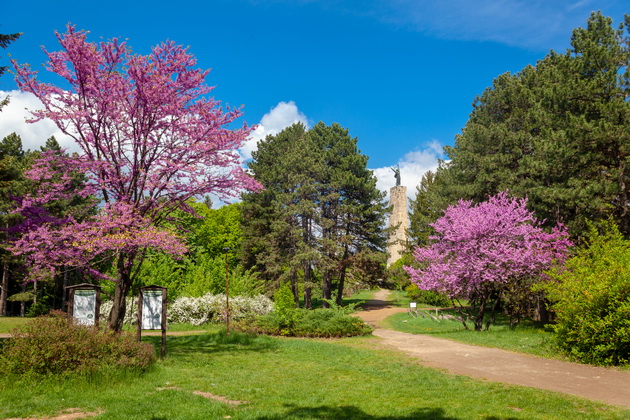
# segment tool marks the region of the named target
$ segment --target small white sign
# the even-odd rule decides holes
[[[410,302],[410,308],[416,308],[417,304],[416,302]]]
[[[161,322],[162,318],[162,290],[146,290],[142,292],[142,324],[141,328],[147,330],[157,330],[162,328]]]
[[[73,316],[77,324],[90,326],[95,325],[96,297],[96,290],[75,290],[73,304]]]

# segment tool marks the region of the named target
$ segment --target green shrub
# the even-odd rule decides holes
[[[557,318],[555,329],[559,346],[575,359],[589,363],[611,365],[618,365],[630,363],[630,241],[624,240],[615,225],[609,225],[603,234],[599,234],[592,228],[589,244],[566,263],[565,268],[551,273],[552,281],[543,286],[548,295]]]
[[[43,302],[36,302],[38,303],[33,303],[26,312],[25,316],[30,317],[35,317],[47,315],[50,312],[51,308],[50,306]]]
[[[434,306],[439,307],[448,307],[452,306],[451,300],[445,295],[434,291],[420,290],[417,285],[412,283],[405,288],[405,291],[407,295],[411,300],[416,302]]]
[[[361,320],[346,314],[342,310],[321,308],[313,310],[297,309],[291,312],[291,319],[287,323],[287,316],[277,311],[272,312],[266,315],[257,318],[253,324],[239,326],[244,331],[263,334],[304,337],[312,337],[327,338],[363,335],[371,333],[372,329]]]
[[[0,353],[0,373],[9,374],[59,375],[72,372],[89,373],[114,368],[127,368],[145,370],[155,362],[155,352],[152,345],[145,343],[138,343],[132,334],[117,334],[102,331],[97,328],[77,325],[67,318],[63,312],[55,311],[51,316],[37,318],[14,332],[13,337],[4,344]]]

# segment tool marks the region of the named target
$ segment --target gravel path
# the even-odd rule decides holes
[[[386,290],[380,290],[371,301],[366,301],[365,310],[355,314],[376,328],[373,334],[381,339],[381,343],[385,346],[396,349],[421,360],[423,365],[447,371],[451,373],[498,382],[525,386],[549,390],[574,395],[630,409],[630,372],[541,358],[503,350],[469,345],[435,337],[398,332],[380,327],[380,321],[395,313],[406,312],[405,308],[395,308],[388,305],[387,298],[390,293]]]

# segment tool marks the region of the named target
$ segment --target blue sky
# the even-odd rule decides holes
[[[442,0],[438,1],[406,0],[215,0],[178,2],[114,0],[106,2],[33,0],[26,4],[13,1],[2,6],[0,33],[24,32],[23,36],[0,54],[0,65],[6,65],[9,54],[20,63],[28,63],[38,70],[45,59],[40,46],[58,50],[54,30],[63,32],[68,22],[91,32],[91,39],[125,38],[136,53],[147,54],[150,47],[168,39],[190,47],[200,67],[212,69],[207,81],[216,87],[213,94],[218,99],[233,106],[243,105],[244,122],[261,125],[243,152],[246,156],[255,146],[256,139],[300,120],[311,126],[321,120],[327,124],[338,122],[358,138],[361,151],[370,157],[369,165],[375,172],[384,191],[395,184],[391,166],[401,164],[403,181],[411,197],[423,172],[435,168],[443,146],[452,144],[466,122],[474,100],[500,73],[515,72],[545,56],[552,49],[563,52],[569,45],[572,28],[583,26],[592,10],[601,10],[618,24],[630,10],[625,1],[511,0]],[[23,126],[24,107],[33,107],[32,99],[12,91],[12,104],[0,114],[0,137],[15,131],[21,134],[26,148],[35,148],[57,130],[51,125]],[[16,88],[10,74],[0,78],[0,90],[10,92]],[[59,80],[42,70],[42,79],[52,82]]]

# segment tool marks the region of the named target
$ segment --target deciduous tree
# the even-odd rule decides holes
[[[158,45],[147,55],[134,55],[126,43],[114,40],[98,43],[87,42],[87,33],[69,26],[65,34],[57,34],[63,50],[54,52],[44,50],[49,60],[48,69],[63,78],[65,88],[38,81],[36,72],[14,62],[19,88],[33,94],[43,103],[43,109],[33,111],[34,121],[51,118],[61,131],[76,141],[81,153],[71,157],[45,153],[29,173],[30,178],[40,181],[55,179],[49,184],[44,183],[37,193],[23,197],[18,211],[32,212],[46,202],[67,198],[71,194],[97,197],[102,210],[95,216],[80,222],[73,215],[31,227],[15,245],[14,252],[25,255],[35,270],[51,270],[63,264],[78,266],[95,275],[94,262],[113,257],[116,274],[114,305],[109,318],[109,327],[120,331],[125,311],[125,297],[132,283],[134,265],[148,246],[176,254],[186,251],[181,238],[163,226],[177,209],[192,210],[186,203],[191,197],[213,194],[221,198],[232,197],[244,189],[257,189],[260,185],[245,173],[235,150],[242,145],[251,130],[246,126],[236,130],[225,127],[241,115],[239,110],[221,108],[216,100],[207,98],[212,89],[204,83],[208,72],[194,68],[196,61],[187,49],[170,42]],[[69,168],[84,172],[87,178],[80,189],[72,188]]]
[[[433,242],[428,246],[415,248],[414,255],[421,268],[405,267],[414,282],[423,290],[431,290],[444,293],[455,299],[467,299],[477,310],[474,319],[475,330],[482,330],[487,305],[491,305],[492,311],[486,325],[487,330],[493,320],[494,313],[504,294],[519,291],[540,278],[544,270],[551,268],[553,263],[564,258],[571,243],[565,228],[555,227],[551,233],[546,232],[539,226],[539,222],[526,207],[527,199],[511,198],[504,192],[491,197],[487,201],[476,204],[463,200],[445,210],[444,215],[433,224],[436,234],[430,238]]]

